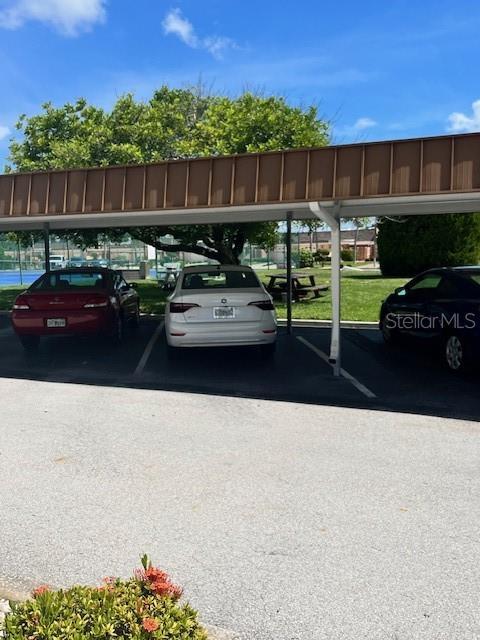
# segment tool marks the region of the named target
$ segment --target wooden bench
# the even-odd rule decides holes
[[[305,297],[309,294],[313,294],[313,298],[320,298],[322,293],[329,290],[329,285],[315,285],[313,286],[301,286],[295,289],[293,293],[299,297]]]
[[[309,294],[313,294],[310,299],[317,299],[322,297],[322,294],[329,290],[329,285],[316,285],[314,286],[308,286],[297,288],[292,290],[292,299],[298,303],[301,299],[305,300]],[[287,293],[285,289],[280,289],[274,293],[279,293],[277,298],[281,299],[284,304],[287,300]]]
[[[329,290],[329,285],[317,285],[313,275],[293,274],[292,275],[292,300],[297,301],[305,298],[310,295],[314,298],[320,298],[322,293]],[[286,275],[271,275],[267,289],[275,299],[279,299],[285,302],[287,298],[287,286]],[[311,285],[302,285],[300,280],[307,278]]]

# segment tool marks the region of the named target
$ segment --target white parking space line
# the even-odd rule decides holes
[[[162,321],[157,328],[151,337],[135,370],[134,375],[137,376],[141,375],[149,359],[156,342],[163,330],[165,323],[166,322]]]
[[[342,368],[341,368],[340,372],[342,377],[346,379],[354,386],[363,394],[367,397],[372,399],[377,397],[373,392],[364,385],[348,372]],[[329,358],[327,354],[317,347],[301,336],[297,336],[298,340],[312,351],[329,365],[333,368],[333,365],[329,362]]]

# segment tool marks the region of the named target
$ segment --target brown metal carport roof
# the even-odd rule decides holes
[[[345,217],[467,212],[480,211],[480,133],[469,134],[233,156],[171,161],[148,165],[54,171],[0,176],[0,230],[48,228],[52,229],[118,227],[124,226],[222,223],[288,219],[288,228],[293,217],[304,219],[317,216],[330,226],[332,233],[332,329],[330,357],[336,375],[341,375],[341,297],[340,219]]]
[[[309,201],[321,202],[327,208],[337,201],[342,201],[342,216],[378,215],[384,209],[387,214],[422,212],[428,203],[428,212],[471,211],[479,207],[480,185],[480,133],[438,137],[231,156],[168,161],[149,165],[51,171],[0,176],[0,228],[38,228],[48,221],[52,229],[59,228],[196,223],[282,219],[288,209],[297,217],[309,217]]]

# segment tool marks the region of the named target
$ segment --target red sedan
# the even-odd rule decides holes
[[[67,269],[44,274],[16,299],[12,311],[12,321],[14,329],[26,350],[33,350],[37,348],[42,336],[99,334],[107,336],[115,343],[121,343],[126,322],[137,325],[139,321],[139,297],[135,288],[126,282],[120,273],[109,269],[92,267]]]

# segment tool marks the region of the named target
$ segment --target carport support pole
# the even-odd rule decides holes
[[[310,202],[310,209],[315,216],[319,218],[331,228],[331,284],[332,306],[332,317],[331,340],[329,361],[333,365],[334,373],[337,377],[341,375],[341,268],[341,245],[340,222],[340,203],[336,203],[331,210],[327,210],[317,202]]]
[[[287,289],[287,334],[292,335],[292,236],[292,220],[293,216],[292,212],[288,212],[286,220],[286,245]]]
[[[50,224],[46,223],[43,230],[44,240],[45,267],[45,270],[47,273],[50,272],[50,230],[49,225]]]

